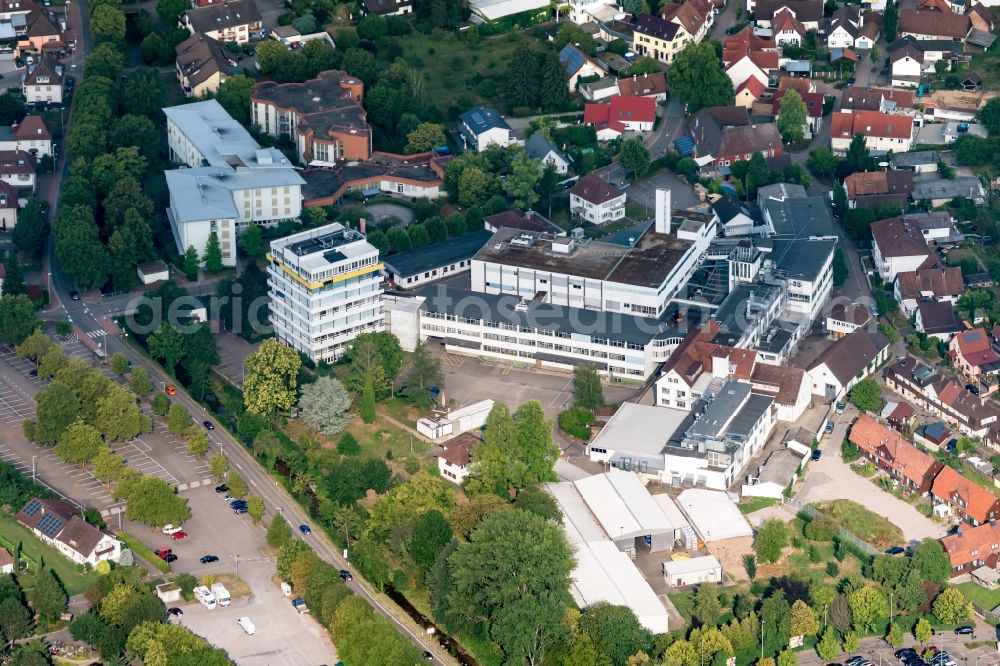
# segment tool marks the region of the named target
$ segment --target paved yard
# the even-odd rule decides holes
[[[237,336],[225,330],[216,335],[221,363],[215,367],[218,372],[236,386],[241,387],[243,382],[243,364],[247,356],[256,350],[259,344],[252,344]]]
[[[809,463],[806,479],[795,498],[801,501],[813,503],[834,499],[850,499],[879,514],[901,528],[908,543],[914,543],[928,537],[937,538],[943,535],[945,527],[920,514],[913,506],[881,490],[872,481],[857,474],[844,463],[840,455],[840,446],[846,434],[847,427],[857,414],[853,407],[849,406],[845,413],[837,416],[834,433],[829,437],[824,437],[820,444],[823,455],[819,461]]]

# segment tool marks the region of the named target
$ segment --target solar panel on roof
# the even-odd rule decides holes
[[[694,150],[694,141],[689,137],[684,136],[676,139],[674,142],[676,148],[679,153],[685,156],[690,156]]]
[[[42,508],[42,504],[39,500],[35,499],[30,502],[23,510],[23,513],[27,516],[32,517],[36,515]]]
[[[582,52],[574,48],[570,48],[570,45],[566,45],[559,55],[559,60],[563,65],[566,72],[576,72],[584,65],[584,56]]]
[[[60,517],[51,514],[47,514],[37,523],[37,529],[45,535],[53,539],[65,523]]]

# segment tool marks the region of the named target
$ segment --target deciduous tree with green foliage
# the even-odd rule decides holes
[[[874,379],[868,378],[857,383],[848,393],[849,400],[862,412],[879,413],[884,403],[881,394],[881,387]]]
[[[835,629],[831,626],[827,626],[816,645],[816,651],[820,658],[827,662],[832,661],[837,655],[839,651],[839,643]]]
[[[150,355],[154,358],[162,362],[164,368],[170,375],[174,375],[178,364],[183,357],[185,348],[183,335],[167,322],[163,322],[156,331],[147,338],[147,343]]]
[[[209,460],[210,474],[217,479],[223,478],[229,470],[229,464],[227,459],[224,454],[220,453],[212,456]]]
[[[351,407],[351,398],[347,390],[339,380],[332,376],[322,376],[312,383],[303,385],[299,399],[298,405],[302,419],[308,426],[329,436],[336,435],[345,429],[349,421],[348,413]]]
[[[943,624],[955,624],[973,617],[974,611],[971,602],[956,588],[948,588],[939,594],[934,600],[932,609],[935,617]]]
[[[769,519],[759,529],[754,545],[759,561],[767,563],[776,562],[780,557],[782,549],[788,545],[789,534],[787,525],[779,519]]]
[[[182,435],[191,425],[192,421],[189,412],[181,403],[177,402],[170,405],[167,419],[169,431],[176,435]]]
[[[0,298],[0,341],[11,347],[21,343],[31,334],[38,325],[34,312],[35,308],[31,300],[24,294],[11,295],[6,294]]]
[[[832,176],[836,168],[837,163],[837,159],[829,148],[825,147],[821,147],[810,151],[807,163],[809,167],[818,175],[828,177]]]
[[[242,498],[246,497],[249,491],[247,483],[240,474],[231,473],[227,480],[227,484],[229,487],[229,494],[236,498]]]
[[[429,390],[435,386],[443,389],[444,379],[440,369],[440,360],[431,354],[424,343],[419,343],[409,358],[408,384],[404,393],[405,397],[419,406],[428,407],[434,399]]]
[[[37,395],[36,424],[34,432],[34,441],[40,444],[51,444],[57,442],[65,429],[78,419],[81,412],[80,402],[76,395],[70,387],[57,379],[41,390]]]
[[[434,149],[447,144],[446,137],[443,125],[430,123],[422,123],[407,135],[407,143],[404,151],[408,154],[420,153]]]
[[[786,143],[798,142],[803,140],[808,119],[808,112],[805,104],[800,94],[795,89],[789,89],[784,92],[779,102],[780,108],[776,123],[782,138]]]
[[[596,366],[589,364],[575,366],[573,383],[574,401],[575,406],[591,410],[598,409],[604,405],[603,385]]]
[[[297,352],[274,338],[270,338],[263,341],[258,349],[245,359],[244,402],[248,411],[264,416],[271,417],[280,412],[287,412],[295,403],[298,372],[301,366],[301,360]]]
[[[803,600],[799,599],[791,605],[791,620],[790,631],[792,636],[800,636],[811,637],[816,635],[820,627],[816,613]]]
[[[525,209],[529,209],[538,201],[539,197],[536,191],[536,187],[543,175],[543,167],[541,162],[530,157],[523,150],[519,150],[511,161],[510,172],[504,184],[505,191],[513,200],[515,206]]]
[[[718,596],[718,591],[716,585],[712,583],[701,583],[696,588],[694,592],[694,601],[692,609],[692,614],[702,626],[716,626],[721,611],[721,607]]]
[[[426,512],[418,518],[414,526],[408,549],[411,560],[422,571],[429,569],[433,564],[437,555],[452,539],[452,529],[446,518],[440,511],[434,509]]]
[[[882,592],[875,587],[865,586],[854,591],[848,595],[848,602],[851,612],[853,626],[861,633],[870,633],[881,620],[889,615],[889,605],[888,600]]]
[[[91,462],[105,446],[100,432],[94,427],[82,421],[78,420],[70,425],[61,433],[54,451],[59,458],[75,464]]]
[[[197,427],[192,427],[188,429],[187,440],[187,451],[189,455],[198,456],[202,456],[206,455],[209,449],[209,440],[207,435],[204,431]]]
[[[292,532],[290,526],[281,513],[277,513],[272,518],[266,533],[266,541],[269,546],[273,548],[281,548],[292,536]]]
[[[265,511],[265,504],[263,499],[259,496],[250,496],[247,500],[247,511],[253,520],[254,524],[259,524],[264,515]]]
[[[36,578],[30,596],[31,603],[36,612],[45,620],[50,621],[56,620],[67,609],[68,597],[64,588],[53,570],[46,566]]]
[[[667,73],[667,80],[672,96],[685,101],[687,113],[693,113],[705,107],[733,105],[733,84],[728,76],[719,66],[719,58],[712,44],[707,41],[696,44],[692,42],[679,53]]]
[[[917,621],[914,627],[914,637],[922,645],[931,641],[934,634],[932,627],[926,618],[921,617]]]

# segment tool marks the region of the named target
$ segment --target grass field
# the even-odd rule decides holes
[[[1000,604],[1000,590],[989,590],[974,582],[970,581],[958,584],[955,586],[972,602],[985,612],[988,612]]]
[[[777,499],[764,497],[755,497],[743,502],[738,505],[740,511],[744,514],[749,514],[764,508],[776,505],[778,501]]]
[[[15,545],[20,542],[22,553],[33,562],[42,562],[56,573],[70,595],[75,595],[84,592],[93,582],[94,575],[83,574],[79,571],[76,564],[72,562],[54,548],[43,543],[29,530],[16,521],[13,516],[5,513],[0,513],[0,533],[5,541]]]
[[[842,527],[846,529],[865,541],[880,549],[903,543],[904,537],[901,529],[884,518],[852,500],[838,499],[817,504],[816,508],[821,511]]]
[[[520,37],[505,36],[482,40],[478,43],[469,43],[450,33],[426,35],[415,32],[396,39],[404,52],[402,59],[407,65],[419,71],[424,77],[424,101],[437,107],[446,115],[449,106],[454,105],[465,111],[471,106],[480,105],[502,106],[499,89],[493,97],[483,97],[476,91],[480,79],[491,79],[497,82],[503,73]]]

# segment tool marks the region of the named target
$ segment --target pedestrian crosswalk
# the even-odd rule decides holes
[[[87,336],[93,339],[108,335],[106,331],[99,329],[98,330],[94,330],[86,333]]]

